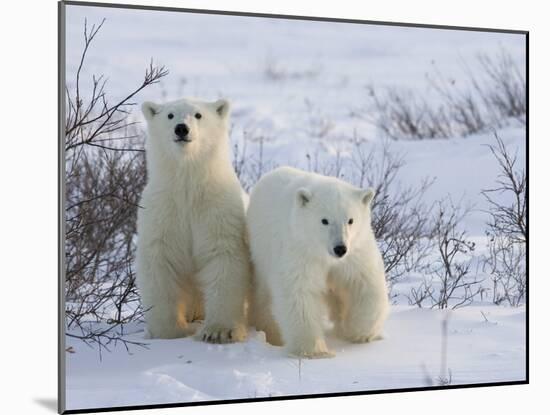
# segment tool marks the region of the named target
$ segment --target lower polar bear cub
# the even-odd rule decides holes
[[[281,167],[264,176],[253,188],[247,213],[247,222],[254,273],[254,299],[250,315],[256,328],[264,331],[269,342],[276,345],[284,344],[290,354],[305,357],[330,357],[334,354],[328,350],[324,337],[323,322],[327,307],[337,335],[353,342],[366,342],[379,338],[389,307],[383,261],[371,227],[370,204],[375,192],[371,189],[364,191],[340,180],[287,167]]]
[[[141,106],[149,128],[146,149],[148,180],[141,199],[138,215],[137,280],[150,336],[157,338],[173,338],[189,335],[195,332],[189,322],[205,319],[199,335],[205,341],[221,343],[243,340],[246,336],[244,306],[250,278],[249,252],[245,242],[245,209],[241,194],[242,190],[231,164],[228,135],[229,102],[222,100],[210,103],[191,99],[184,99],[160,105],[147,101]]]

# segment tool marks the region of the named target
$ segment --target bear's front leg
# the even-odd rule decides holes
[[[271,289],[273,296],[273,313],[281,332],[286,349],[290,355],[308,358],[325,358],[335,356],[328,348],[325,341],[322,322],[324,313],[324,305],[322,292],[315,287],[308,286],[308,277],[301,275],[297,277],[285,275],[273,281]]]
[[[250,266],[246,258],[241,258],[225,254],[221,254],[212,258],[200,271],[197,276],[198,282],[202,286],[204,295],[205,317],[204,325],[198,334],[198,338],[204,341],[212,343],[228,343],[242,341],[247,337],[244,305],[249,285]]]
[[[266,341],[272,345],[277,346],[282,346],[283,342],[281,337],[280,330],[272,314],[272,302],[267,288],[256,277],[254,290],[251,296],[251,300],[249,304],[248,314],[249,318],[249,323],[258,330],[264,332],[266,337]],[[254,272],[259,273],[258,268]]]
[[[343,282],[344,288],[347,292],[346,300],[348,301],[346,313],[341,322],[337,322],[336,330],[338,334],[349,341],[357,343],[363,343],[381,339],[382,335],[383,326],[388,314],[389,308],[389,304],[385,282],[373,283],[360,278],[356,278],[349,281]]]
[[[193,334],[193,329],[187,324],[186,315],[186,303],[178,277],[170,266],[168,261],[151,246],[147,249],[138,248],[137,261],[137,281],[141,296],[148,333],[151,338],[162,338],[167,339],[183,337]]]

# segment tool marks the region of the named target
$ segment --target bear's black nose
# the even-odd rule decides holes
[[[342,257],[346,254],[347,250],[347,247],[344,245],[336,245],[333,250],[337,257]]]
[[[189,132],[189,128],[184,124],[177,124],[175,127],[174,132],[178,137],[182,139],[186,137],[187,136]]]

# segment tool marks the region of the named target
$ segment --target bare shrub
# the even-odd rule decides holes
[[[456,206],[450,201],[438,201],[434,224],[434,234],[438,255],[431,270],[438,280],[438,291],[431,298],[433,307],[444,309],[450,306],[454,309],[470,304],[482,289],[481,284],[476,275],[472,273],[472,258],[470,254],[475,250],[475,243],[469,240],[465,230],[461,229],[460,224],[470,210],[461,206]]]
[[[232,147],[233,155],[233,159],[232,163],[236,174],[240,181],[242,186],[246,189],[245,185],[247,172],[246,169],[246,165],[248,158],[248,143],[246,139],[243,139],[242,142],[235,142]]]
[[[403,138],[418,140],[434,138],[448,137],[452,135],[452,123],[443,107],[435,108],[428,105],[426,101],[409,90],[390,87],[378,92],[373,86],[367,86],[367,93],[373,107],[374,111],[366,111],[365,115],[358,113],[353,114],[359,115],[375,125],[388,137],[396,140]]]
[[[264,147],[266,142],[274,141],[272,137],[253,129],[243,131],[242,140],[235,140],[233,147],[233,166],[244,190],[249,191],[254,184],[268,171],[276,167],[275,163],[264,156]]]
[[[424,302],[434,298],[434,294],[433,279],[427,280],[429,279],[424,278],[423,282],[417,287],[412,287],[407,297],[409,305],[415,305],[420,308],[423,308]]]
[[[466,136],[503,126],[512,118],[525,125],[526,105],[526,83],[524,74],[508,52],[502,50],[494,57],[484,54],[478,56],[475,72],[464,64],[465,83],[460,84],[454,79],[449,79],[441,74],[437,68],[427,77],[429,86],[435,91],[434,103],[430,102],[407,89],[391,87],[379,90],[371,86],[366,87],[370,110],[365,111],[356,111],[352,114],[361,117],[372,123],[391,139],[410,139],[415,140],[435,138],[447,138],[455,136]]]
[[[437,202],[432,224],[434,229],[432,233],[435,246],[435,257],[431,257],[432,263],[426,270],[430,277],[425,277],[419,287],[412,288],[408,296],[409,304],[423,307],[425,302],[429,302],[432,308],[445,309],[449,307],[455,309],[472,303],[476,297],[483,293],[482,281],[477,279],[477,271],[473,270],[473,253],[475,249],[475,243],[469,240],[467,235],[460,225],[470,210],[460,205],[455,205],[449,198]]]
[[[510,154],[501,138],[495,133],[496,145],[489,145],[489,149],[497,161],[499,166],[500,172],[497,179],[495,188],[487,189],[482,192],[490,206],[491,221],[488,224],[490,233],[502,235],[509,237],[514,242],[525,244],[527,240],[527,223],[526,219],[527,207],[527,179],[524,167],[517,168],[517,154]],[[495,195],[511,196],[511,203],[507,204],[500,202],[496,199]]]
[[[424,196],[434,179],[425,179],[417,186],[404,186],[398,179],[398,175],[405,163],[404,159],[401,155],[392,153],[386,143],[379,153],[373,150],[369,151],[365,148],[365,142],[355,139],[351,163],[352,167],[351,176],[355,184],[360,187],[373,187],[376,195],[372,203],[372,225],[375,236],[378,241],[384,261],[388,282],[392,285],[406,273],[424,268],[423,262],[431,248],[431,229],[429,224],[431,207],[424,202]]]
[[[84,150],[79,153],[78,157],[72,158],[66,180],[66,305],[67,327],[71,328],[80,324],[83,320],[92,318],[97,321],[110,321],[118,324],[133,320],[140,315],[138,294],[134,283],[135,277],[133,270],[135,227],[139,196],[145,183],[145,159],[142,152],[129,155],[119,152],[92,152]]]
[[[527,179],[525,169],[517,167],[517,154],[510,154],[500,137],[495,134],[496,144],[489,147],[499,166],[500,171],[495,188],[487,189],[482,192],[490,206],[489,213],[490,217],[487,234],[489,239],[488,246],[488,253],[485,259],[484,269],[489,273],[493,282],[493,303],[500,304],[506,301],[509,305],[518,306],[526,300],[526,285],[527,281],[526,264],[527,222]],[[505,203],[498,200],[498,196],[510,198],[511,202]]]
[[[524,303],[526,299],[526,253],[524,244],[514,242],[509,238],[505,236],[498,236],[492,235],[489,240],[488,245],[488,252],[485,258],[485,265],[484,269],[489,273],[493,285],[492,290],[493,293],[492,302],[498,305],[506,303],[512,306],[518,306]]]
[[[141,134],[135,122],[130,117],[130,109],[135,103],[131,101],[141,90],[157,82],[168,73],[165,68],[154,66],[152,62],[147,67],[143,81],[122,99],[110,104],[106,90],[106,78],[93,76],[90,95],[83,96],[81,75],[89,48],[104,23],[104,19],[99,25],[88,28],[86,20],[84,26],[84,47],[72,89],[66,86],[65,157],[65,227],[65,308],[68,336],[77,337],[88,343],[97,345],[100,350],[113,342],[121,342],[127,347],[131,342],[122,338],[123,324],[140,319],[142,312],[136,287],[133,265],[135,248],[136,218],[139,197],[145,183],[145,159]],[[94,326],[91,322],[102,323]]]
[[[448,79],[442,75],[435,66],[433,75],[428,76],[428,80],[442,101],[441,108],[439,115],[446,120],[447,129],[441,137],[460,136],[466,136],[486,130],[493,120],[488,117],[486,113],[486,108],[483,107],[483,95],[487,93],[482,88],[475,88],[477,80],[473,75],[469,75],[473,88],[471,85],[461,89],[459,85],[454,79]],[[439,120],[436,116],[433,121],[435,123]]]
[[[470,75],[471,82],[477,91],[479,96],[484,100],[485,107],[492,111],[495,119],[515,118],[522,124],[526,124],[527,97],[527,93],[525,76],[511,56],[506,50],[502,49],[497,57],[492,57],[486,54],[479,55],[478,59],[479,65],[483,68],[482,72],[484,76],[480,79]]]

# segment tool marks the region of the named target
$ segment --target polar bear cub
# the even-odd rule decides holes
[[[327,348],[324,336],[323,323],[326,310],[334,323],[336,335],[353,342],[366,342],[379,338],[389,307],[383,261],[371,227],[370,206],[374,190],[362,190],[340,180],[282,166],[265,175],[253,188],[247,213],[247,223],[252,260],[254,268],[254,298],[250,318],[257,329],[265,332],[268,342],[277,345],[284,344],[289,354],[309,358],[334,356]]]
[[[142,196],[138,213],[137,280],[150,336],[158,338],[174,338],[192,334],[194,330],[190,322],[205,319],[199,337],[208,342],[223,343],[243,340],[246,335],[245,312],[245,297],[249,288],[250,272],[249,252],[245,242],[245,211],[240,183],[231,165],[228,135],[229,103],[225,100],[206,102],[193,99],[184,99],[163,104],[145,102],[142,106],[148,129],[146,148],[148,178]]]

